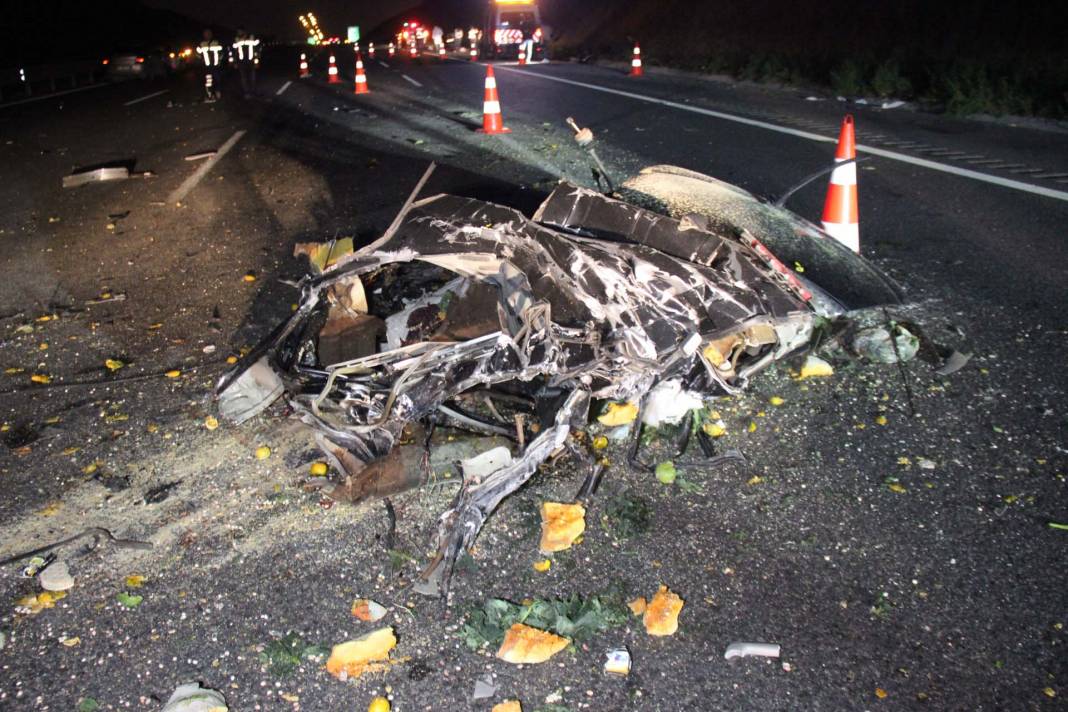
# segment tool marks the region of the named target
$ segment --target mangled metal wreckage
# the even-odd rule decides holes
[[[351,501],[386,495],[426,482],[430,468],[399,465],[397,445],[409,423],[442,424],[513,437],[519,454],[498,463],[499,469],[466,474],[450,509],[439,518],[435,557],[423,573],[418,589],[446,593],[454,561],[470,546],[489,514],[555,453],[566,447],[595,469],[594,460],[568,436],[585,429],[593,399],[643,403],[656,388],[684,389],[707,397],[739,391],[748,378],[774,361],[808,347],[816,317],[900,299],[898,288],[870,264],[794,214],[710,177],[663,165],[643,170],[611,197],[563,181],[530,218],[507,207],[447,194],[408,202],[383,237],[302,282],[302,299],[295,313],[221,379],[217,389],[221,414],[236,423],[258,414],[283,393],[298,417],[315,430],[317,443],[345,479],[338,489]],[[494,417],[485,417],[467,405],[489,395]],[[522,413],[513,423],[494,408],[494,400]],[[806,264],[805,280],[775,257]],[[588,477],[583,494],[593,491]],[[639,426],[631,434],[635,448]]]

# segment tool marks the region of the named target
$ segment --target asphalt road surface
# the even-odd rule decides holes
[[[656,71],[634,80],[619,69],[571,64],[496,67],[507,136],[480,135],[484,67],[458,58],[365,58],[371,95],[353,96],[351,52],[339,49],[342,84],[327,85],[324,54],[313,57],[313,78],[298,80],[295,52],[268,51],[255,97],[241,98],[236,76],[224,77],[221,102],[203,104],[198,76],[117,84],[27,103],[0,105],[0,424],[0,558],[97,526],[154,544],[152,551],[74,544],[59,550],[76,579],[69,596],[34,614],[16,611],[16,600],[39,591],[15,563],[0,570],[0,709],[158,709],[178,684],[195,679],[224,693],[232,710],[363,710],[374,694],[390,694],[396,710],[488,709],[505,698],[521,699],[525,710],[1058,709],[1068,694],[1066,555],[1068,514],[1065,477],[1066,307],[1068,297],[1068,134],[1062,131],[839,103],[835,98]],[[425,558],[434,521],[454,494],[448,484],[396,497],[397,532],[390,538],[381,506],[327,506],[305,475],[315,455],[306,432],[276,409],[240,428],[206,429],[212,384],[229,357],[252,345],[290,312],[304,265],[291,254],[295,243],[350,235],[365,243],[384,230],[430,160],[440,165],[423,193],[449,192],[507,203],[530,213],[560,176],[592,186],[590,167],[563,120],[570,115],[595,131],[599,155],[617,179],[653,164],[674,164],[722,178],[762,196],[777,196],[829,162],[842,113],[854,112],[863,161],[860,168],[861,252],[904,285],[909,304],[892,309],[939,345],[975,354],[964,370],[943,378],[921,359],[899,367],[840,361],[831,380],[795,381],[783,365],[757,378],[747,393],[718,405],[729,428],[723,442],[746,452],[748,466],[683,467],[684,486],[662,486],[650,475],[614,466],[589,514],[583,544],[555,556],[549,572],[535,573],[538,501],[571,498],[581,477],[565,459],[501,505],[457,575],[450,606],[419,597],[406,588]],[[676,636],[651,639],[635,619],[539,666],[516,667],[466,647],[457,633],[466,609],[494,596],[515,600],[607,592],[649,596],[663,582],[686,600]],[[272,642],[291,632],[306,644],[332,645],[368,631],[348,609],[360,595],[388,603],[399,642],[391,670],[344,683],[329,676],[313,656],[286,672],[268,665]],[[627,491],[643,499],[652,511],[648,529],[621,541],[605,523],[607,504]],[[119,162],[138,174],[130,180],[63,190],[60,179],[77,167]],[[434,441],[437,469],[487,443],[453,432]],[[728,643],[739,640],[779,643],[781,659],[723,660]],[[825,181],[799,190],[789,206],[810,220],[820,217]],[[634,657],[633,672],[623,679],[603,675],[604,651],[624,644]],[[470,700],[476,678],[489,674],[499,690],[491,699]],[[122,591],[144,597],[135,608],[116,600]],[[260,444],[273,448],[265,461],[252,456]]]

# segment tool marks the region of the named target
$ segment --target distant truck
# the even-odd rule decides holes
[[[532,61],[539,61],[547,58],[547,42],[537,4],[534,0],[491,0],[487,9],[487,17],[482,37],[482,53],[486,58],[513,59],[518,57],[523,45],[524,36],[532,42]]]

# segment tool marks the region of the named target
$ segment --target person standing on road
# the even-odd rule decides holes
[[[521,60],[529,63],[533,61],[534,31],[532,26],[529,21],[523,21],[520,26],[522,40],[519,49],[519,53]]]
[[[246,33],[243,28],[238,28],[236,34],[233,48],[236,53],[236,61],[243,93],[245,98],[250,98],[255,91],[256,77],[257,49],[260,41],[250,33]]]
[[[211,103],[221,98],[220,83],[221,74],[219,70],[221,62],[223,46],[214,38],[211,29],[205,29],[203,34],[204,40],[197,48],[197,52],[202,58],[204,63],[205,77],[204,83],[207,103]]]
[[[434,26],[432,29],[432,40],[434,45],[434,49],[437,50],[444,46],[443,43],[444,30],[439,26]]]

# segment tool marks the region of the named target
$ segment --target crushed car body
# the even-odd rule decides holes
[[[752,376],[775,361],[808,348],[817,317],[900,297],[896,286],[878,270],[796,216],[713,179],[671,167],[655,167],[626,182],[616,198],[562,181],[531,218],[509,207],[446,194],[409,202],[382,238],[337,260],[301,283],[302,296],[295,313],[221,378],[216,390],[221,415],[234,424],[245,421],[283,396],[343,477],[334,495],[354,502],[395,493],[427,482],[430,468],[404,465],[397,447],[406,428],[417,424],[431,431],[438,424],[512,438],[516,453],[490,467],[465,469],[459,492],[439,521],[434,556],[416,587],[426,593],[447,593],[451,569],[502,499],[525,483],[550,456],[566,449],[594,465],[569,436],[585,428],[596,399],[642,405],[653,390],[664,385],[705,398],[738,392]],[[844,299],[784,265],[767,243],[791,244],[791,260],[807,259],[816,273],[850,286]],[[693,183],[705,193],[678,216],[678,193],[694,196]],[[723,197],[734,202],[724,214]]]

